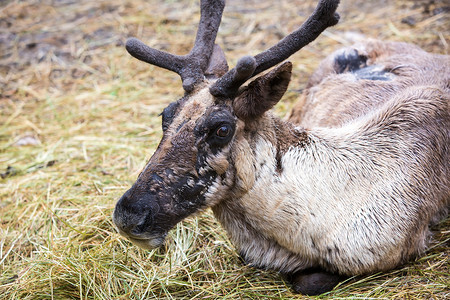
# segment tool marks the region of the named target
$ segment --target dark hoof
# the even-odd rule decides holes
[[[293,285],[293,289],[296,293],[300,293],[306,295],[318,295],[327,292],[331,290],[340,282],[346,279],[347,277],[335,274],[328,273],[319,269],[309,269],[292,274],[290,279]]]

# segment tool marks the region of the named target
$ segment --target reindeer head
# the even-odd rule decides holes
[[[195,43],[190,53],[185,56],[177,56],[151,48],[134,38],[128,40],[126,46],[130,54],[143,61],[178,73],[181,77],[185,94],[182,98],[166,107],[162,113],[163,137],[157,149],[135,183],[118,201],[113,216],[114,222],[121,234],[143,248],[155,248],[162,244],[167,233],[174,225],[186,217],[202,209],[213,206],[224,199],[236,196],[251,187],[252,181],[243,171],[246,164],[251,164],[249,158],[242,155],[242,149],[245,145],[246,128],[264,126],[261,117],[279,101],[286,90],[290,79],[292,65],[287,61],[268,73],[255,79],[245,86],[242,85],[251,78],[283,61],[316,38],[322,31],[338,22],[339,16],[335,13],[339,0],[321,0],[313,13],[302,26],[269,49],[253,57],[247,56],[240,59],[235,68],[229,70],[222,50],[214,43],[224,7],[224,0],[201,0],[201,16]]]

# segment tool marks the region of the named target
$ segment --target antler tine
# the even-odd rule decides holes
[[[180,56],[172,54],[149,47],[139,40],[135,38],[128,39],[126,43],[126,49],[132,56],[140,60],[156,66],[170,70],[179,74],[183,83],[183,87],[186,92],[191,92],[199,81],[203,80],[205,71],[208,67],[208,63],[213,52],[214,44],[225,4],[225,0],[201,0],[201,15],[195,42],[191,51],[186,56]]]
[[[136,38],[129,38],[126,43],[126,48],[129,53],[134,57],[140,60],[156,66],[170,70],[179,74],[183,66],[183,57],[181,56],[175,55],[162,51],[152,48],[144,44],[143,42]]]
[[[207,68],[210,57],[212,53],[219,26],[220,26],[222,15],[225,5],[225,0],[201,0],[201,16],[194,46],[189,55],[194,58],[200,58],[199,63],[201,65],[203,72]]]
[[[214,96],[231,98],[235,96],[239,88],[245,81],[258,74],[283,61],[317,38],[325,29],[338,23],[340,17],[336,12],[340,0],[320,0],[312,15],[296,30],[285,37],[275,45],[268,49],[258,54],[254,57],[255,63],[255,69],[248,77],[235,75],[240,71],[233,69],[228,71],[225,75],[215,82],[210,91]]]

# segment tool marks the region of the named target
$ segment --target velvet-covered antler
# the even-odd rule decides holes
[[[225,4],[225,0],[201,0],[201,15],[197,33],[195,43],[190,53],[184,56],[180,56],[172,54],[149,47],[139,40],[135,38],[128,39],[126,43],[126,48],[129,53],[136,58],[143,61],[178,73],[181,77],[183,83],[183,87],[186,92],[192,91],[198,82],[203,80],[205,72],[214,49],[214,44]]]
[[[244,82],[260,73],[281,62],[314,40],[327,28],[336,24],[339,20],[339,16],[336,11],[340,0],[320,0],[312,15],[296,30],[285,37],[275,45],[253,57],[247,56],[240,59],[235,67],[229,71],[215,82],[210,88],[211,94],[217,97],[232,98],[235,96],[239,88]]]

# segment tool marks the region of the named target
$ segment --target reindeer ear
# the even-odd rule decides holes
[[[235,99],[233,102],[233,107],[236,115],[243,120],[249,120],[257,118],[273,107],[282,97],[286,91],[291,78],[292,66],[291,62],[285,62],[268,73],[255,79],[246,87],[242,91]]]
[[[228,70],[229,68],[223,51],[219,45],[215,44],[213,48],[213,52],[210,58],[208,66],[206,71],[205,72],[205,77],[219,78],[223,76]]]

